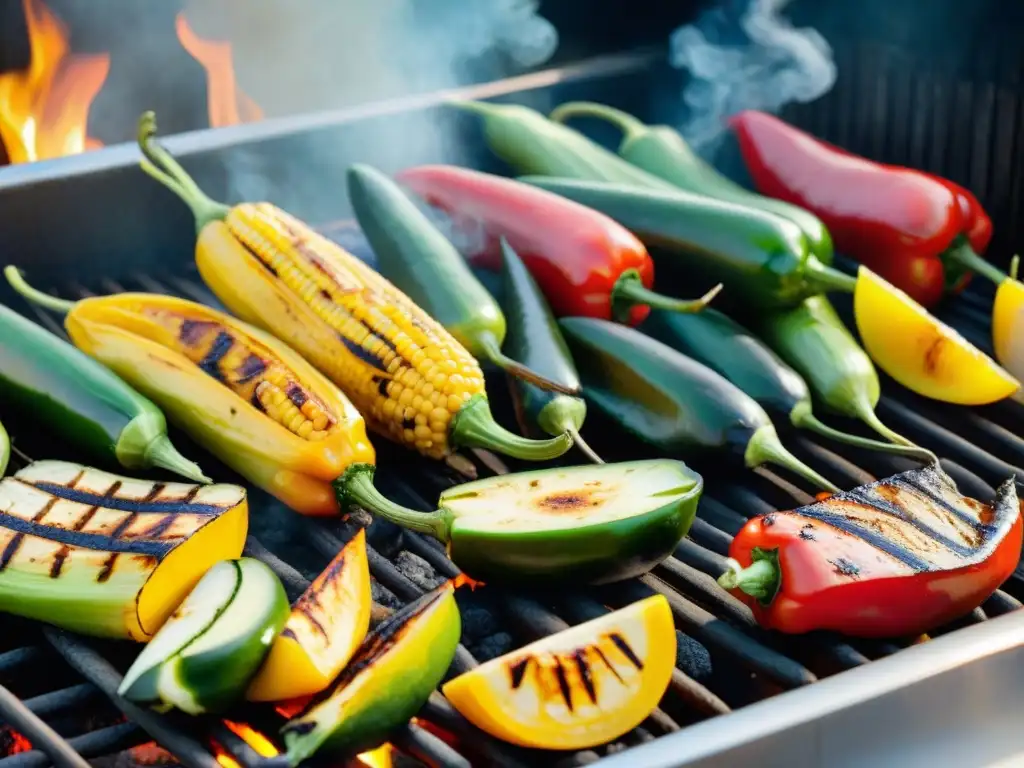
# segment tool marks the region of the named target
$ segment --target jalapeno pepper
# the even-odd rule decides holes
[[[644,319],[652,306],[682,312],[699,312],[714,296],[713,291],[698,300],[673,299],[650,291],[654,280],[654,265],[643,244],[628,230],[605,215],[560,196],[509,179],[453,166],[425,166],[406,170],[397,176],[399,181],[431,204],[447,212],[454,220],[483,230],[488,239],[481,253],[469,255],[479,264],[494,267],[500,262],[498,245],[498,238],[505,237],[526,264],[557,316],[588,316],[636,324]]]
[[[730,547],[731,564],[718,583],[748,604],[762,626],[788,633],[829,630],[860,637],[897,637],[927,632],[974,610],[1015,571],[1022,542],[1022,523],[1014,480],[1004,482],[990,506],[962,496],[937,464],[926,468],[912,470],[792,511],[767,514],[750,520],[735,537]]]
[[[726,286],[724,297],[749,309],[792,307],[808,296],[831,290],[852,293],[857,280],[820,262],[810,251],[803,233],[796,224],[770,213],[678,190],[658,191],[602,182],[570,180],[530,176],[520,180],[560,195],[610,216],[638,236],[653,251],[658,269],[680,282],[699,274],[706,282],[720,282]]]
[[[34,420],[99,460],[115,462],[128,469],[159,467],[198,482],[210,482],[198,466],[181,455],[169,440],[164,414],[152,403],[111,372],[56,336],[0,304],[0,404],[33,416]],[[5,272],[9,279],[19,280],[17,269],[9,266]]]
[[[912,169],[880,164],[846,152],[821,141],[771,115],[756,111],[744,111],[730,119],[746,164],[758,192],[801,206],[818,216],[830,230],[837,250],[866,265],[926,307],[936,304],[947,287],[946,265],[956,265],[951,272],[954,283],[961,279],[965,268],[991,275],[994,268],[974,252],[967,233],[975,229],[975,242],[983,242],[985,225],[975,216],[965,218],[964,209],[971,210],[973,203],[948,183]]]

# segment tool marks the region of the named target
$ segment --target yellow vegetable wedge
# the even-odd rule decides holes
[[[935,318],[907,295],[861,265],[859,270],[854,301],[856,324],[865,348],[873,361],[891,377],[915,393],[937,400],[962,405],[980,405],[992,403],[1012,395],[1021,387],[1018,381],[954,330]]]
[[[1016,279],[1017,259],[1015,256],[1010,276],[1000,283],[996,293],[993,309],[992,328],[993,344],[996,358],[1009,372],[1019,380],[1024,377],[1024,285]],[[1018,389],[1013,398],[1024,403],[1024,392]]]
[[[205,485],[137,480],[62,461],[38,461],[0,482],[0,610],[89,635],[145,641],[153,636],[211,566],[220,560],[240,557],[247,533],[248,509],[245,489],[235,485]]]
[[[360,530],[294,604],[284,628],[276,638],[266,660],[248,689],[247,698],[251,701],[283,701],[317,693],[326,688],[343,669],[365,638],[369,628],[372,601],[364,531]]]
[[[472,723],[493,736],[520,746],[557,750],[579,750],[610,742],[642,723],[657,706],[669,685],[676,658],[676,634],[669,604],[663,596],[656,595],[612,613],[541,640],[489,662],[448,682],[442,689],[451,704]]]

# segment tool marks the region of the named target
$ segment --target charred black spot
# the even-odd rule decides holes
[[[105,583],[111,576],[118,557],[118,553],[112,551],[106,559],[100,572],[97,576],[97,583]]]
[[[373,379],[376,383],[378,392],[382,397],[388,397],[388,385],[391,381],[385,377],[374,376]]]
[[[416,425],[415,418],[403,418],[402,425],[404,429],[413,430]]]
[[[333,297],[329,290],[322,288],[319,292],[322,298],[323,298],[329,302],[333,302]]]
[[[532,659],[529,655],[517,660],[508,666],[508,670],[512,689],[515,690],[521,686],[527,670]]]
[[[619,633],[611,633],[609,636],[611,640],[620,651],[638,670],[642,670],[644,666],[642,662],[637,656],[626,640]]]
[[[816,540],[815,536],[806,526],[799,531],[799,538],[806,540]]]
[[[584,652],[582,649],[578,649],[573,656],[576,665],[583,685],[592,703],[597,704],[597,696],[589,664]]]
[[[250,398],[250,404],[260,412],[266,412],[256,390],[254,390]],[[258,391],[259,387],[256,388]]]
[[[620,682],[624,682],[614,666],[609,660],[600,647],[594,645],[592,648],[593,650],[612,673]]]
[[[234,416],[237,415],[237,409],[233,406],[229,408],[230,415]]]
[[[267,366],[266,361],[251,353],[236,369],[236,373],[238,376],[237,383],[245,383],[260,375],[266,370]]]
[[[571,695],[571,690],[568,681],[565,669],[562,665],[561,661],[556,656],[555,661],[555,673],[561,694],[569,711],[573,712],[573,707]]]
[[[291,402],[299,409],[308,401],[308,397],[299,385],[293,382],[286,387],[286,395]]]
[[[534,504],[544,511],[557,512],[577,510],[592,506],[593,499],[590,491],[581,490],[576,492],[570,492],[554,493],[537,500]]]
[[[774,525],[776,521],[775,515],[772,512],[763,516],[762,521],[762,526],[769,527]]]
[[[379,371],[387,374],[387,370],[382,361],[362,346],[345,337],[343,334],[338,334],[338,337],[349,351],[363,362]]]
[[[191,347],[199,344],[204,336],[215,324],[211,322],[185,319],[180,326],[178,335],[181,342],[187,346]]]
[[[234,338],[227,331],[219,331],[208,352],[198,364],[200,369],[218,381],[224,382],[224,377],[220,367],[220,362],[234,346]]]
[[[539,485],[539,480],[534,479],[530,481],[529,486],[531,488],[537,488]]]
[[[841,575],[855,577],[859,575],[860,569],[856,564],[844,558],[836,558],[838,559],[828,561],[834,566],[835,571]]]

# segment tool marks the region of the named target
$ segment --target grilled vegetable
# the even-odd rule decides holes
[[[793,306],[805,298],[826,291],[852,292],[856,284],[855,279],[820,262],[809,249],[805,236],[797,225],[773,214],[679,190],[665,191],[642,189],[621,184],[540,177],[523,177],[521,181],[558,194],[608,215],[638,236],[652,250],[658,270],[683,280],[698,275],[710,283],[723,282],[729,297],[747,308],[776,308]]]
[[[372,601],[364,531],[360,529],[356,536],[349,542],[295,603],[282,632],[278,634],[262,667],[248,689],[247,698],[251,701],[283,701],[321,692],[341,672],[365,638],[369,627]]]
[[[288,616],[288,601],[280,581],[264,562],[250,558],[219,562],[209,570],[175,614],[139,655],[119,686],[118,694],[132,701],[167,708],[175,707],[192,715],[223,711],[242,697],[249,681],[263,661],[275,636],[280,632]]]
[[[473,274],[458,251],[393,181],[374,168],[364,165],[353,165],[347,171],[347,187],[357,220],[377,257],[379,272],[447,330],[473,357],[489,361],[509,374],[541,387],[571,394],[562,384],[548,380],[500,352],[507,332],[506,320],[497,302]]]
[[[935,464],[928,468],[909,471],[798,509],[752,518],[735,537],[729,550],[733,561],[718,582],[749,604],[762,626],[793,634],[822,628],[862,637],[893,637],[924,633],[972,611],[991,595],[1015,570],[1022,542],[1022,524],[1014,481],[1008,479],[999,489],[991,507],[960,495],[952,481]]]
[[[565,318],[559,322],[579,365],[586,401],[633,436],[670,454],[685,457],[706,457],[709,453],[738,454],[749,469],[770,462],[786,468],[826,491],[833,492],[839,489],[787,451],[781,443],[767,414],[753,399],[713,371],[660,342],[624,326],[587,318]]]
[[[676,130],[666,125],[647,126],[632,115],[606,105],[584,102],[569,102],[559,106],[550,115],[550,120],[563,124],[575,118],[596,118],[612,124],[622,131],[623,137],[617,151],[621,157],[637,167],[682,189],[726,202],[739,204],[777,215],[794,223],[802,230],[814,255],[824,264],[829,265],[833,259],[833,246],[831,236],[822,221],[802,207],[751,192],[720,173],[696,154]]]
[[[11,446],[9,437],[2,423],[0,423],[0,476],[1,478],[6,470],[10,455]]]
[[[146,157],[141,167],[180,196],[193,208],[199,232],[196,257],[200,273],[213,292],[233,313],[285,340],[345,392],[376,431],[429,457],[443,458],[456,446],[480,446],[523,459],[542,460],[557,457],[572,447],[569,436],[531,442],[500,427],[493,419],[485,394],[483,375],[476,360],[442,327],[380,275],[288,214],[269,204],[244,204],[229,208],[208,199],[169,154],[153,140],[155,120],[150,112],[141,120],[139,142]]]
[[[854,309],[858,331],[868,354],[889,376],[918,394],[946,402],[964,405],[986,405],[1013,395],[1020,387],[1020,383],[986,355],[971,344],[952,328],[937,320],[908,296],[865,268],[860,267]]]
[[[993,306],[992,327],[993,345],[996,357],[1009,372],[1019,380],[1024,377],[1024,343],[1017,341],[1024,338],[1024,286],[1017,280],[1019,257],[1015,255],[1011,263],[1010,275],[999,284]],[[1013,398],[1024,403],[1024,393],[1018,389]]]
[[[907,456],[931,462],[937,461],[935,455],[924,449],[873,440],[842,432],[826,425],[813,414],[810,391],[804,379],[750,332],[728,317],[712,309],[696,315],[684,316],[654,311],[641,328],[643,332],[716,371],[756,401],[770,416],[787,420],[795,427],[805,429],[833,440],[860,448]]]
[[[861,421],[892,443],[910,446],[915,444],[883,424],[874,411],[880,397],[880,383],[872,362],[847,329],[825,296],[810,297],[796,308],[783,312],[764,314],[758,326],[759,335],[778,355],[805,378],[815,398],[832,411]]]
[[[378,746],[396,728],[404,724],[417,713],[441,681],[452,661],[461,633],[461,621],[451,585],[446,585],[414,601],[382,622],[366,639],[348,666],[326,691],[313,699],[301,713],[287,723],[282,730],[289,763],[294,767],[316,753],[349,755]]]
[[[89,635],[144,641],[153,636],[213,563],[241,555],[248,527],[248,509],[245,489],[234,485],[203,485],[141,481],[61,461],[38,461],[0,482],[0,610]]]
[[[56,336],[0,304],[0,398],[6,407],[31,414],[34,420],[99,460],[115,462],[128,469],[159,467],[198,482],[210,482],[197,465],[183,457],[167,437],[165,417],[157,407],[113,374]],[[5,271],[9,279],[18,273],[12,266]]]
[[[585,749],[612,741],[642,723],[655,709],[669,686],[676,658],[676,634],[670,607],[664,596],[654,595],[617,611],[540,640],[484,664],[444,684],[442,691],[454,707],[477,727],[498,738],[525,747],[565,750]]]
[[[343,490],[345,502],[362,507],[400,526],[431,535],[447,545],[449,557],[471,578],[490,583],[529,583],[550,585],[553,578],[562,583],[607,583],[642,574],[667,557],[689,530],[703,486],[702,478],[679,461],[655,460],[613,464],[564,467],[491,477],[453,486],[441,494],[436,512],[423,512],[401,507],[382,497],[372,485],[372,467],[351,467]]]
[[[559,196],[508,179],[451,166],[424,166],[405,171],[397,177],[414,192],[449,213],[454,220],[483,231],[487,238],[481,238],[485,251],[472,257],[487,256],[489,250],[499,256],[498,239],[504,236],[522,257],[559,316],[590,316],[635,324],[645,317],[651,305],[680,312],[699,312],[714,297],[712,292],[695,301],[669,298],[650,291],[654,277],[654,266],[642,242],[611,218]],[[473,258],[476,263],[486,264],[486,258]]]
[[[297,511],[311,515],[335,515],[339,508],[332,484],[352,462],[374,462],[375,453],[366,436],[364,420],[347,399],[330,381],[284,344],[264,332],[201,304],[166,296],[128,293],[67,303],[36,292],[19,279],[13,284],[29,299],[54,310],[66,312],[65,326],[75,346],[105,365],[162,406],[174,422],[241,475]]]
[[[502,237],[504,309],[509,320],[507,346],[511,354],[551,380],[559,381],[568,389],[578,392],[580,385],[576,368],[553,315],[539,288],[522,261],[506,240]],[[586,416],[586,404],[582,398],[544,390],[521,379],[510,377],[510,386],[518,420],[526,435],[537,430],[552,436],[568,433],[577,447],[596,463],[603,463],[578,434]]]

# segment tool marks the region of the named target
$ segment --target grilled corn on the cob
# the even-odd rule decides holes
[[[188,202],[196,217],[198,234],[196,257],[201,276],[220,300],[239,317],[271,332],[295,348],[347,394],[376,431],[429,457],[442,458],[457,445],[484,447],[521,458],[540,460],[562,455],[572,444],[567,435],[547,440],[529,440],[505,430],[494,421],[486,398],[482,370],[469,352],[407,296],[366,265],[295,218],[268,203],[238,205],[231,208],[209,200],[167,152],[154,141],[155,119],[147,112],[140,124],[139,143],[146,157],[141,167]]]

